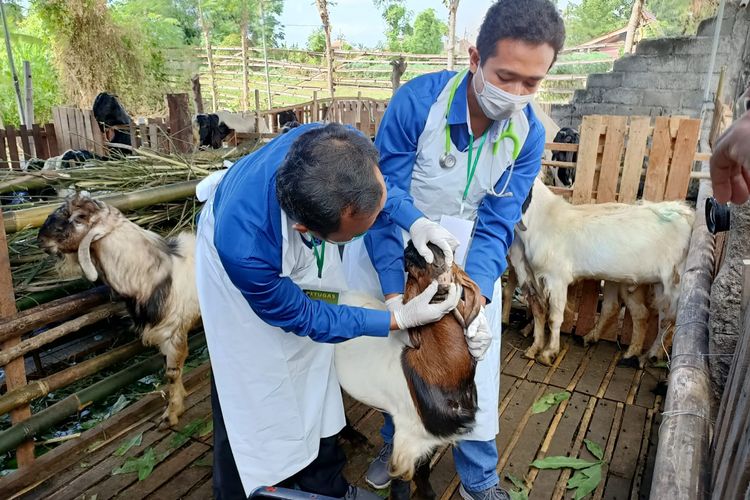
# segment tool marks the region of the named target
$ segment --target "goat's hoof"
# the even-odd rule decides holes
[[[550,351],[545,351],[537,356],[536,360],[540,363],[546,366],[551,366],[554,362],[558,354]]]
[[[168,408],[162,415],[159,423],[157,428],[161,431],[165,431],[177,425],[179,421],[178,414],[175,412],[170,412]]]
[[[533,347],[529,347],[524,353],[523,356],[528,359],[535,359],[537,354],[538,350],[532,346]]]
[[[639,358],[634,356],[627,356],[627,354],[623,358],[618,361],[617,365],[621,367],[640,368],[641,364]]]
[[[410,481],[406,481],[402,479],[395,478],[391,480],[390,490],[390,494],[389,496],[390,500],[409,500],[411,495],[411,486]]]
[[[581,338],[582,343],[584,347],[588,347],[591,344],[598,342],[598,339],[593,336],[589,334],[582,337]]]

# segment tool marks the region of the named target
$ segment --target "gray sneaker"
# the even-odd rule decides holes
[[[461,483],[459,490],[461,497],[465,500],[510,500],[510,496],[508,492],[500,487],[499,484],[485,490],[474,492],[467,491]]]
[[[343,500],[384,500],[379,496],[363,488],[357,487],[353,485],[350,485],[346,494],[343,498]]]
[[[379,452],[377,457],[373,460],[368,469],[364,480],[371,486],[376,489],[383,489],[388,487],[391,482],[391,477],[389,473],[389,462],[393,451],[393,447],[392,443],[385,443]]]

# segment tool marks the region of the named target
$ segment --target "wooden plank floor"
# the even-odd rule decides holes
[[[503,335],[500,407],[501,432],[497,439],[503,486],[511,488],[506,472],[522,478],[530,488],[530,499],[572,498],[572,491],[564,489],[570,472],[530,468],[531,461],[545,456],[568,455],[593,459],[583,443],[585,438],[597,442],[605,450],[606,476],[592,498],[623,499],[647,498],[656,443],[661,397],[652,392],[665,376],[664,370],[653,369],[641,370],[616,365],[621,353],[615,344],[606,342],[587,348],[569,336],[563,337],[561,354],[553,367],[544,367],[520,356],[531,341],[510,330]],[[78,443],[70,442],[45,455],[24,479],[10,477],[0,480],[0,496],[4,498],[53,499],[205,499],[211,497],[211,433],[205,423],[210,421],[208,366],[201,366],[186,378],[189,395],[186,402],[187,410],[176,431],[159,432],[155,426],[164,404],[157,396],[148,396],[98,427],[84,434]],[[347,398],[347,415],[355,427],[369,439],[367,444],[343,443],[349,460],[345,472],[350,480],[364,486],[363,476],[370,461],[383,443],[378,431],[382,423],[380,413]],[[438,451],[433,460],[432,484],[441,500],[459,500],[458,481],[450,448]],[[141,457],[153,451],[161,460],[145,480],[139,481],[135,473],[113,475],[112,471],[132,457]],[[556,408],[540,414],[531,414],[531,404],[545,393],[569,390],[572,396]],[[114,452],[139,435],[139,443],[119,457]]]

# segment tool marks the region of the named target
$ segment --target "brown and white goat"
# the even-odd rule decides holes
[[[477,394],[474,379],[476,362],[469,352],[463,329],[479,314],[481,291],[457,265],[447,268],[441,250],[429,244],[435,256],[434,262],[428,265],[410,243],[405,252],[406,268],[408,274],[404,297],[406,303],[419,294],[435,279],[440,285],[435,301],[441,300],[451,282],[458,283],[464,291],[455,315],[447,315],[438,322],[404,332],[392,332],[388,338],[360,337],[335,346],[335,365],[342,388],[357,400],[388,413],[393,417],[395,430],[390,470],[392,476],[407,481],[411,479],[418,464],[423,466],[437,447],[455,441],[473,428],[477,407]],[[344,303],[355,306],[384,309],[382,302],[369,297],[348,292],[341,297]],[[399,489],[400,483],[391,486]]]
[[[559,351],[559,334],[567,299],[568,285],[584,279],[604,280],[627,286],[628,294],[636,293],[638,285],[654,285],[657,289],[658,305],[664,324],[674,321],[679,294],[680,280],[684,268],[695,212],[683,202],[671,202],[628,204],[613,203],[572,205],[550,191],[538,178],[530,192],[531,199],[524,213],[516,236],[535,285],[534,290],[544,313],[549,315],[550,339],[546,343],[543,319],[535,322],[534,343],[526,352],[527,356],[551,365]],[[650,355],[659,355],[653,349]]]
[[[186,232],[168,239],[141,228],[130,221],[116,208],[85,196],[75,195],[67,200],[47,218],[38,235],[38,244],[48,254],[77,261],[87,279],[93,282],[99,278],[125,300],[132,318],[144,344],[157,346],[166,358],[166,376],[168,383],[169,401],[160,424],[161,428],[175,425],[184,410],[185,390],[182,381],[183,366],[188,354],[187,334],[200,318],[200,313],[194,276],[194,235]]]

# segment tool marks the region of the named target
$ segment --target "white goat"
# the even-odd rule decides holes
[[[550,340],[545,349],[544,321],[535,321],[534,344],[526,351],[526,355],[550,365],[559,352],[559,334],[567,298],[567,289],[570,284],[583,279],[604,280],[633,287],[639,285],[658,285],[659,308],[666,320],[673,320],[679,295],[679,285],[686,258],[694,215],[694,211],[682,202],[641,203],[632,205],[615,203],[572,205],[550,191],[538,178],[530,192],[531,200],[522,218],[523,228],[516,233],[532,277],[543,309],[549,313]],[[631,288],[629,293],[635,293],[636,288]]]
[[[194,271],[195,235],[185,232],[169,240],[143,229],[130,221],[116,208],[85,196],[77,195],[70,198],[48,217],[39,232],[38,244],[47,253],[61,257],[77,258],[87,280],[96,281],[99,277],[124,299],[144,344],[157,346],[166,358],[166,376],[168,383],[169,401],[159,428],[176,425],[184,409],[185,390],[182,381],[183,366],[188,354],[187,334],[200,318]]]

